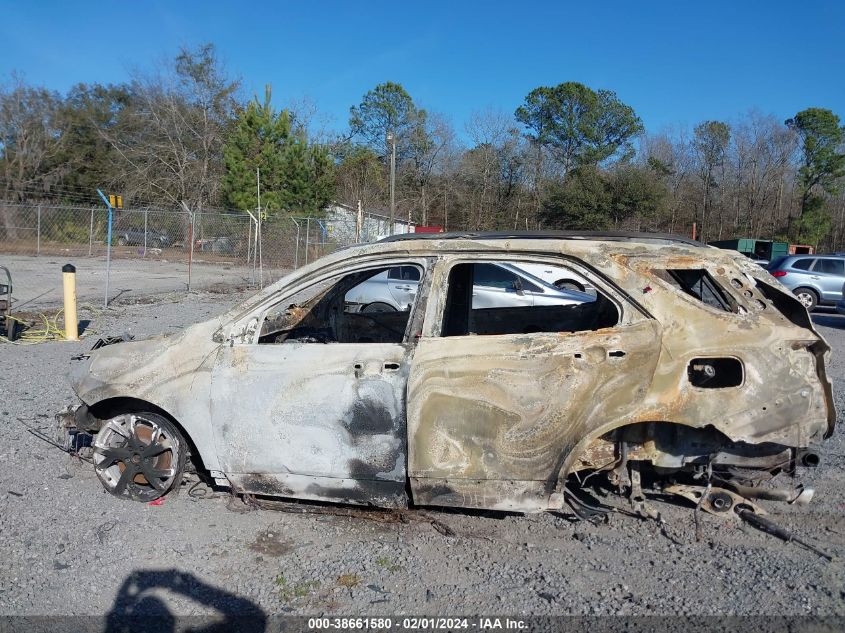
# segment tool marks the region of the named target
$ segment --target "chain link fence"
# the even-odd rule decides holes
[[[185,289],[218,289],[266,286],[290,271],[338,249],[358,242],[374,241],[389,234],[390,220],[382,215],[359,211],[343,205],[333,205],[320,217],[294,217],[284,214],[273,214],[261,220],[256,212],[195,211],[149,207],[114,209],[110,254],[108,246],[108,210],[103,206],[86,207],[49,204],[0,203],[0,264],[26,271],[40,270],[40,263],[70,262],[102,278],[99,288],[106,293],[106,274],[111,281],[110,301],[132,284],[134,293],[148,294]],[[397,220],[393,232],[408,232],[408,224]]]

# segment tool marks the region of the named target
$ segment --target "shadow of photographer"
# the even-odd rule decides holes
[[[187,629],[196,633],[221,633],[235,630],[250,633],[263,633],[267,626],[267,617],[260,607],[249,600],[205,583],[192,574],[174,569],[135,571],[127,577],[121,586],[112,608],[106,617],[104,633],[127,633],[141,630],[152,633],[169,633]],[[171,612],[165,599],[181,596],[206,607],[211,607],[215,613],[206,615],[178,616]]]

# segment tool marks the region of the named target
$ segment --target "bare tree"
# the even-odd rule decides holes
[[[664,180],[670,195],[668,217],[664,226],[671,233],[679,232],[685,233],[693,217],[688,214],[691,183],[694,173],[694,162],[688,132],[682,128],[677,128],[652,136],[646,136],[641,139],[641,153],[645,163],[653,169],[656,175]]]
[[[63,142],[58,116],[61,99],[58,95],[45,89],[27,86],[19,77],[13,77],[11,88],[6,89],[0,88],[0,186],[5,200],[20,200],[26,198],[37,198],[41,192],[47,193],[52,183],[59,179],[66,166],[56,161],[61,151]],[[4,207],[0,215],[6,235],[16,238],[17,234],[12,210]]]
[[[337,194],[340,200],[353,207],[360,201],[365,209],[381,208],[386,204],[387,190],[387,180],[383,163],[378,155],[368,147],[353,147],[349,146],[345,148],[343,156],[336,169],[337,189]]]
[[[453,128],[445,117],[436,113],[426,112],[424,117],[420,124],[413,129],[410,146],[408,165],[414,190],[412,195],[416,198],[414,206],[420,210],[418,216],[422,225],[428,224],[429,190],[433,175],[441,157],[450,145],[454,143],[455,137]]]
[[[121,157],[126,174],[126,179],[134,193],[147,198],[177,204],[183,200],[196,210],[218,201],[223,168],[222,149],[228,129],[237,107],[235,96],[240,82],[227,78],[221,69],[212,45],[205,45],[194,51],[182,50],[172,67],[156,75],[147,77],[137,76],[132,84],[133,104],[123,112],[117,127],[103,132]]]
[[[700,176],[704,184],[702,206],[700,214],[700,236],[702,240],[708,235],[708,210],[712,210],[712,201],[711,192],[715,185],[714,178],[716,171],[723,169],[725,156],[730,139],[730,128],[726,123],[719,121],[706,121],[696,126],[694,133],[693,145],[698,161]]]
[[[525,169],[528,147],[513,119],[500,112],[489,110],[473,113],[465,128],[473,146],[464,154],[460,172],[464,189],[464,201],[467,206],[466,215],[470,228],[476,229],[489,228],[512,229],[520,226],[522,222],[529,219],[524,215],[527,206],[524,202],[529,194],[526,186]],[[531,222],[536,220],[533,208]]]
[[[731,195],[734,201],[734,220],[732,228],[734,233],[758,237],[772,238],[785,219],[783,213],[783,184],[791,178],[791,164],[797,145],[796,135],[775,117],[763,115],[753,110],[734,124],[732,146],[728,156],[733,174]]]

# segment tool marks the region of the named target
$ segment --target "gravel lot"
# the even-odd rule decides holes
[[[77,268],[77,294],[80,302],[88,302],[99,307],[103,305],[106,271],[106,257],[83,257],[48,255],[39,257],[20,255],[0,254],[0,264],[10,269],[13,279],[14,308],[26,311],[53,305],[62,302],[62,265],[69,263]],[[109,300],[130,301],[155,295],[183,292],[187,289],[188,268],[184,253],[177,249],[165,249],[160,255],[149,259],[134,257],[113,258],[111,263]],[[199,253],[193,263],[191,277],[192,289],[201,290],[249,286],[253,279],[253,268],[229,262],[210,262],[204,259],[206,255]],[[264,272],[265,283],[271,283],[286,274],[288,270],[267,267]],[[0,283],[6,283],[3,275]],[[121,247],[127,251],[131,247]]]
[[[845,615],[845,471],[845,446],[841,412],[845,409],[845,317],[819,313],[814,318],[834,348],[830,369],[841,421],[835,435],[823,448],[823,465],[802,479],[817,490],[814,502],[804,509],[763,501],[776,521],[826,548],[837,557],[831,563],[795,544],[787,544],[728,519],[701,514],[702,540],[696,543],[691,507],[656,501],[669,526],[665,535],[656,523],[614,514],[608,523],[596,526],[552,514],[525,516],[414,510],[403,522],[386,513],[327,514],[327,507],[299,503],[300,512],[248,511],[225,495],[195,500],[184,489],[157,507],[118,500],[103,491],[90,466],[60,452],[29,433],[25,424],[52,431],[54,413],[75,400],[65,378],[71,355],[88,349],[97,334],[131,331],[138,335],[169,331],[221,312],[244,295],[195,294],[189,297],[159,296],[155,303],[119,305],[95,316],[86,339],[78,343],[54,342],[31,346],[0,345],[0,614],[57,615],[71,613],[104,614],[130,606],[139,588],[156,597],[154,604],[175,614],[205,614],[220,611],[325,614],[689,614]]]

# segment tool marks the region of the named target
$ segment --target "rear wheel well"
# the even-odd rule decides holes
[[[565,289],[576,290],[581,292],[585,292],[585,287],[580,283],[572,279],[566,278],[562,278],[555,281],[553,285],[560,289]]]
[[[361,313],[388,312],[396,312],[397,310],[395,307],[385,302],[376,301],[368,304],[361,308]]]
[[[810,295],[813,299],[814,306],[820,302],[821,298],[820,293],[813,288],[808,286],[798,286],[792,290],[793,294],[797,296],[804,292]]]
[[[100,420],[106,420],[121,414],[128,413],[149,412],[158,414],[169,420],[178,430],[189,447],[189,460],[197,470],[206,470],[202,462],[201,456],[195,445],[193,440],[179,421],[167,411],[156,405],[141,399],[126,397],[116,397],[103,400],[89,407],[89,414]]]
[[[651,462],[652,466],[670,470],[704,465],[718,455],[722,456],[721,464],[757,468],[772,468],[783,465],[783,452],[790,450],[787,446],[768,442],[755,444],[732,440],[724,433],[712,425],[696,427],[670,421],[650,421],[625,424],[593,434],[578,445],[571,454],[562,473],[566,478],[579,470],[602,469],[611,464],[620,462],[620,448],[625,445],[625,459]]]

